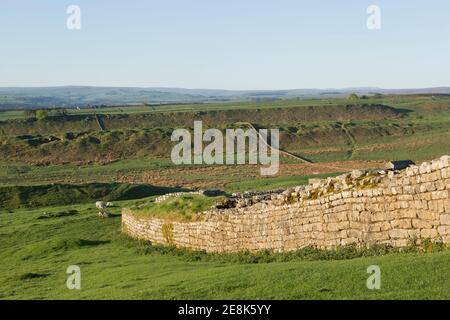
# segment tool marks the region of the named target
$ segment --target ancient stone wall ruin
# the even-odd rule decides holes
[[[308,186],[302,186],[269,195],[256,195],[252,197],[236,197],[202,214],[201,221],[186,223],[165,221],[160,219],[144,219],[134,215],[132,209],[124,209],[122,217],[122,230],[135,238],[145,239],[160,244],[168,244],[211,252],[233,252],[246,250],[253,251],[263,250],[286,251],[294,250],[304,247],[314,247],[326,249],[353,244],[364,246],[379,244],[401,247],[428,239],[435,242],[450,243],[450,157],[444,156],[439,159],[397,172],[384,170],[363,172],[357,171],[334,178],[313,181]]]

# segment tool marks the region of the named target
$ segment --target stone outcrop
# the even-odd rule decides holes
[[[273,192],[235,195],[227,201],[206,212],[201,213],[202,220],[188,223],[165,221],[161,219],[140,218],[134,215],[132,209],[124,209],[122,216],[122,230],[133,237],[148,240],[160,244],[167,244],[212,252],[233,252],[246,250],[253,251],[263,250],[288,251],[306,247],[314,247],[326,249],[353,244],[360,246],[383,244],[395,247],[403,247],[413,242],[420,242],[425,239],[450,244],[450,157],[444,156],[439,159],[417,166],[413,165],[402,171],[356,171],[333,178],[314,180],[308,185]]]
[[[203,195],[203,192],[201,191],[194,191],[192,192],[177,192],[173,193],[165,194],[156,198],[155,198],[154,202],[156,203],[160,203],[170,198],[178,198],[187,195]]]
[[[212,189],[208,190],[202,190],[186,192],[181,192],[169,193],[158,197],[153,201],[156,203],[160,203],[170,198],[178,198],[183,196],[192,195],[199,195],[209,197],[214,196],[218,196],[224,194],[224,192],[218,189]]]

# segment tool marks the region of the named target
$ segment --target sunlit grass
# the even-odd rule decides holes
[[[194,221],[202,219],[197,214],[205,211],[211,208],[215,204],[225,199],[225,197],[207,197],[199,195],[184,195],[177,197],[170,197],[162,202],[160,203],[151,203],[141,208],[131,209],[133,214],[139,217],[146,217],[159,218],[170,221]]]
[[[29,210],[18,210],[13,213],[0,212],[0,299],[450,299],[450,269],[448,265],[450,258],[450,251],[430,253],[394,253],[356,257],[336,254],[337,260],[322,260],[319,252],[315,261],[313,255],[304,261],[303,256],[282,258],[261,255],[259,258],[244,254],[219,257],[210,257],[203,254],[187,253],[156,248],[148,250],[141,243],[122,236],[120,230],[120,208],[112,208],[112,218],[104,219],[97,218],[97,210],[90,204],[84,205],[45,208]],[[66,287],[67,271],[69,265],[78,265],[81,269],[81,290],[70,290]],[[368,276],[367,268],[371,265],[378,265],[381,269],[381,290],[367,290],[366,283]],[[67,216],[54,215],[48,219],[37,219],[45,213],[59,212],[77,209],[78,214]],[[133,205],[131,201],[119,205]]]

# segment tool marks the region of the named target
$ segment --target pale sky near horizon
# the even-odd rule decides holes
[[[292,0],[135,0],[131,1],[103,0],[0,0],[0,86],[46,86],[73,85],[250,89],[335,88],[369,86],[388,88],[412,88],[442,86],[450,86],[450,0],[413,1],[401,0],[330,0],[314,1]],[[81,7],[81,30],[70,31],[66,27],[66,9],[71,3]],[[381,7],[382,29],[376,31],[367,29],[367,7],[373,4]]]

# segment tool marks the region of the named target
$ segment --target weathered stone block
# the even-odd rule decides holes
[[[438,229],[438,233],[442,236],[450,235],[450,226],[440,226],[436,229]]]
[[[393,230],[389,230],[389,234],[390,238],[394,239],[409,238],[409,234],[407,229],[391,229]]]
[[[445,168],[450,166],[450,157],[449,155],[445,155],[440,158],[440,164],[441,168]]]
[[[390,225],[395,229],[410,229],[413,227],[412,224],[411,219],[402,219],[400,220],[394,220],[390,222]]]
[[[450,225],[450,214],[441,214],[440,217],[440,223],[443,225]]]
[[[377,232],[384,231],[392,229],[392,228],[389,222],[387,221],[382,221],[384,222],[379,222],[370,224],[369,227],[369,232]]]
[[[398,209],[400,210],[396,210],[392,213],[391,217],[406,218],[416,218],[417,216],[417,211],[413,209]]]
[[[420,229],[430,229],[439,224],[439,221],[428,220],[412,219],[412,224],[413,228]]]
[[[349,229],[350,225],[350,223],[348,222],[337,222],[335,223],[329,223],[327,226],[327,230],[332,232],[337,231],[345,230]]]
[[[405,247],[409,245],[410,244],[410,240],[408,239],[393,239],[395,240],[391,240],[390,244],[395,247]]]
[[[442,190],[444,191],[436,191],[432,192],[431,196],[432,200],[435,200],[448,198],[448,191],[446,190]]]
[[[381,241],[389,240],[390,238],[389,233],[386,231],[382,232],[376,232],[367,234],[366,239],[369,242],[373,243],[377,243]]]
[[[426,239],[433,239],[439,236],[437,229],[422,229],[421,231],[420,229],[420,234],[421,238]]]

